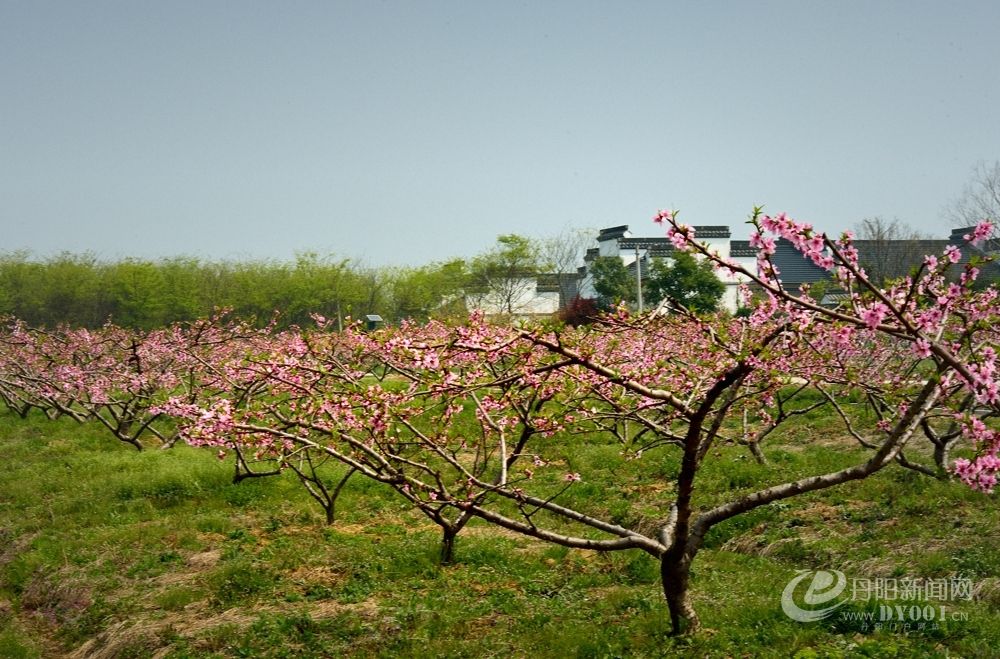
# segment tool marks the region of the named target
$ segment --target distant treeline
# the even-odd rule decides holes
[[[377,313],[390,322],[406,318],[423,319],[454,314],[465,310],[461,292],[466,282],[466,263],[460,260],[413,268],[370,268],[346,260],[309,253],[298,255],[293,262],[259,261],[207,261],[186,257],[151,260],[128,259],[108,262],[91,255],[64,254],[39,260],[24,252],[0,254],[0,315],[13,315],[32,325],[51,327],[61,323],[84,327],[97,327],[109,321],[124,327],[146,329],[207,316],[220,308],[230,308],[241,318],[255,318],[259,324],[266,324],[278,310],[280,326],[309,324],[312,312],[333,319]]]

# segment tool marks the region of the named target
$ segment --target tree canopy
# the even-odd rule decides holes
[[[726,287],[716,276],[711,262],[697,259],[688,252],[676,252],[669,263],[664,260],[654,259],[649,277],[645,280],[644,295],[649,304],[656,304],[665,299],[678,303],[691,311],[706,313],[715,311]]]
[[[699,260],[687,253],[677,251],[669,261],[654,258],[647,274],[642,281],[644,301],[649,305],[655,305],[665,299],[669,299],[693,311],[700,312],[715,312],[726,287],[715,274],[711,263]],[[591,267],[594,288],[598,294],[600,303],[606,308],[622,302],[636,303],[636,279],[619,257],[598,257]]]
[[[496,308],[501,314],[517,314],[520,299],[524,296],[528,286],[528,279],[542,272],[544,265],[539,244],[526,237],[515,234],[505,234],[498,237],[494,248],[474,258],[470,265],[468,280],[468,291],[478,304],[487,304]]]
[[[594,261],[591,267],[590,272],[593,279],[593,287],[598,294],[601,305],[606,308],[613,306],[621,302],[634,303],[636,298],[636,284],[635,280],[619,257],[609,256],[601,256]]]

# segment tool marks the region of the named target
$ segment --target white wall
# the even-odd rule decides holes
[[[533,278],[522,278],[512,290],[513,298],[510,305],[512,314],[516,316],[555,314],[559,309],[559,291],[551,291],[539,292],[537,288],[537,280]],[[506,295],[502,298],[494,293],[488,292],[480,295],[469,295],[466,299],[467,307],[471,310],[480,310],[488,316],[499,315],[504,315],[508,314]]]

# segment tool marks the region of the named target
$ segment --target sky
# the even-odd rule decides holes
[[[650,219],[658,208],[677,208],[687,224],[731,225],[735,237],[746,237],[745,219],[756,204],[837,233],[870,216],[897,219],[927,234],[948,235],[947,209],[967,184],[977,163],[1000,160],[1000,1],[652,2],[404,2],[100,1],[0,0],[0,252],[26,250],[40,259],[65,251],[108,258],[288,259],[307,250],[371,265],[416,265],[482,253],[503,233],[547,238],[568,230],[629,224],[636,235],[658,235]]]

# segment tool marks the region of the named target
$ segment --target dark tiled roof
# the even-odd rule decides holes
[[[975,252],[981,254],[995,254],[1000,251],[1000,239],[994,238],[990,238],[973,247],[967,243],[964,236],[970,234],[974,231],[975,227],[953,228],[948,242],[957,246],[964,251]]]
[[[694,226],[696,240],[698,238],[729,238],[731,234],[729,226],[723,225],[714,225],[712,226]]]
[[[640,249],[665,250],[669,249],[669,251],[673,251],[673,245],[669,239],[665,237],[650,237],[648,238],[636,237],[630,238],[618,238],[618,244],[621,249],[626,249],[631,250],[637,247]]]
[[[620,226],[605,228],[600,230],[597,240],[601,242],[623,237],[626,232],[628,232],[628,225],[620,225]]]
[[[939,239],[924,239],[909,241],[869,241],[863,240],[853,241],[858,250],[860,263],[870,271],[881,272],[893,277],[904,276],[921,265],[927,255],[932,255],[941,258],[945,248],[954,243],[949,240]],[[961,258],[957,265],[966,265],[976,250],[963,241],[958,246],[961,251]]]
[[[538,292],[559,292],[574,287],[580,278],[579,273],[543,273],[538,275],[536,280]]]
[[[750,246],[749,240],[730,240],[730,257],[755,257],[757,253],[757,250]]]
[[[667,240],[660,237],[640,238],[624,238],[624,234],[630,230],[628,225],[617,226],[601,229],[597,238],[598,242],[615,239],[623,240],[639,240],[647,242],[659,239]],[[694,226],[695,234],[696,238],[729,238],[731,234],[729,226],[723,225],[707,225],[703,226]]]
[[[944,239],[921,239],[919,240],[855,240],[851,243],[858,249],[859,255],[863,260],[866,253],[879,252],[895,254],[906,253],[915,253],[919,252],[922,256],[930,254],[941,254],[945,247],[952,243]]]
[[[961,265],[966,263],[973,254],[995,254],[1000,251],[1000,239],[991,239],[971,249],[962,237],[972,231],[974,226],[952,229],[949,239],[927,239],[915,241],[879,241],[857,240],[853,243],[858,250],[861,263],[871,271],[878,271],[887,276],[897,276],[919,266],[926,255],[941,256],[946,246],[953,243],[962,249]],[[802,283],[813,283],[829,279],[830,274],[803,256],[783,239],[777,241],[775,254],[771,257],[780,272],[780,278],[786,288],[797,289]],[[598,241],[616,240],[620,251],[629,252],[638,247],[645,252],[644,257],[670,258],[674,251],[673,245],[667,237],[623,237],[628,230],[628,224],[601,229]],[[694,226],[696,238],[729,238],[731,234],[728,225]],[[758,251],[745,240],[730,240],[730,257],[754,257]],[[585,262],[592,262],[597,256],[598,250],[593,248],[587,251]],[[1000,267],[993,263],[990,267],[1000,272]],[[635,266],[630,264],[629,268],[634,274]],[[877,264],[870,260],[877,259]]]
[[[779,271],[779,276],[785,288],[797,288],[799,284],[819,282],[829,278],[829,273],[812,262],[795,249],[791,243],[783,239],[779,239],[776,243],[775,253],[770,258]]]
[[[664,246],[651,248],[647,251],[645,256],[655,258],[670,258],[675,250],[672,244]]]
[[[858,251],[860,264],[874,276],[880,275],[890,277],[903,276],[922,264],[925,256],[932,255],[940,258],[947,246],[955,243],[942,239],[926,239],[914,241],[882,241],[860,240],[852,242]],[[776,252],[771,258],[779,271],[781,280],[786,288],[794,289],[803,283],[812,283],[830,278],[830,274],[799,253],[788,241],[781,239],[776,242]],[[958,266],[967,264],[974,251],[962,244],[962,256]],[[736,243],[742,241],[732,241],[731,256]]]

